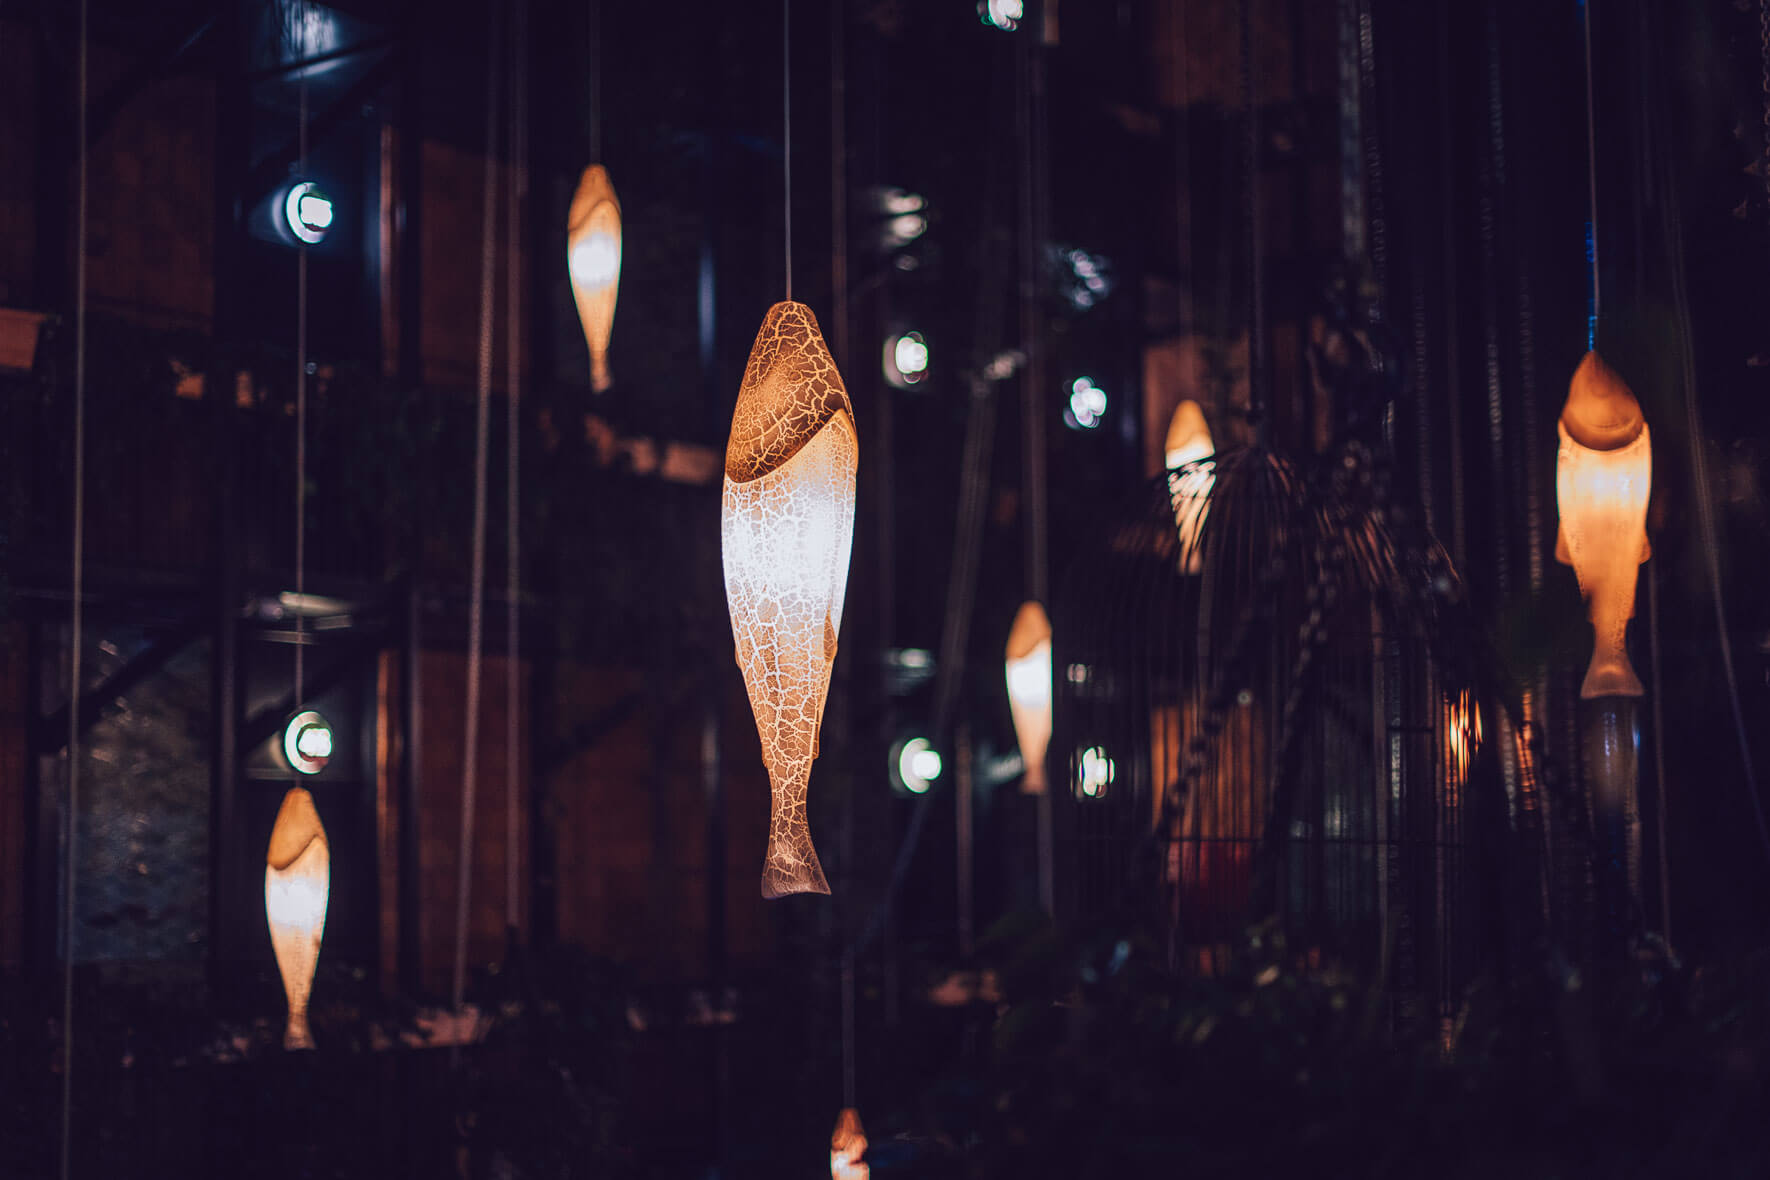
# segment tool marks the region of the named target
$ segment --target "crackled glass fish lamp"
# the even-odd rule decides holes
[[[1214,442],[1198,402],[1188,399],[1180,402],[1171,418],[1164,447],[1164,460],[1177,530],[1187,573],[1198,573],[1203,566],[1198,546],[1198,536],[1214,485],[1214,465],[1200,462],[1214,455]]]
[[[329,896],[329,846],[311,795],[305,788],[297,787],[288,790],[279,810],[268,847],[265,880],[265,908],[273,948],[287,997],[288,1019],[284,1042],[286,1050],[313,1048],[308,1026],[308,1003],[323,936]]]
[[[608,353],[620,277],[622,246],[621,208],[605,168],[595,164],[585,169],[569,208],[567,236],[568,268],[572,291],[589,351],[592,387],[599,394],[611,385]]]
[[[1651,484],[1651,439],[1640,405],[1622,378],[1594,352],[1588,352],[1575,374],[1558,424],[1557,499],[1560,519],[1556,547],[1556,559],[1573,567],[1595,631],[1594,649],[1580,692],[1581,699],[1643,695],[1643,687],[1628,659],[1625,643],[1626,625],[1634,613],[1638,566],[1652,555],[1644,527]]]
[[[1005,671],[1012,718],[1024,768],[1022,792],[1041,795],[1046,789],[1046,759],[1053,726],[1052,630],[1047,614],[1037,601],[1027,601],[1019,609],[1011,626],[1006,651]]]
[[[857,1109],[849,1107],[840,1112],[831,1140],[830,1161],[832,1180],[870,1180],[870,1166],[864,1159],[868,1143]]]
[[[836,652],[853,536],[858,443],[849,398],[810,307],[787,300],[769,309],[756,338],[738,394],[726,458],[722,508],[722,562],[736,652],[758,729],[772,793],[770,830],[761,884],[763,897],[830,892],[807,826],[808,785]]]

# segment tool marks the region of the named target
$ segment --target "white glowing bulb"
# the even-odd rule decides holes
[[[904,743],[899,754],[898,765],[899,776],[905,789],[914,794],[925,794],[942,772],[943,763],[940,755],[925,738],[917,737]]]
[[[333,736],[328,723],[319,713],[310,710],[299,714],[288,722],[283,732],[283,752],[290,767],[303,774],[317,774],[325,767],[333,752]]]
[[[912,332],[898,338],[894,347],[894,359],[900,372],[907,378],[913,380],[919,377],[927,368],[929,356],[928,348],[920,335]]]
[[[985,11],[988,22],[1003,30],[1014,30],[1024,15],[1024,0],[987,0]]]
[[[1096,746],[1083,751],[1079,760],[1078,790],[1084,797],[1097,798],[1102,796],[1115,777],[1115,765],[1103,747]]]
[[[310,726],[302,731],[297,740],[297,750],[308,759],[320,759],[329,758],[333,751],[332,735],[329,730],[315,726]]]
[[[1084,376],[1072,381],[1069,405],[1071,414],[1078,426],[1085,429],[1095,427],[1107,409],[1107,396],[1104,390],[1094,384],[1090,377]]]
[[[620,242],[610,233],[592,233],[573,246],[569,256],[570,275],[577,283],[590,290],[603,288],[614,282],[620,273],[621,251]]]
[[[322,241],[334,219],[334,210],[331,200],[312,182],[302,182],[291,187],[284,201],[284,218],[288,229],[300,242],[311,245]]]

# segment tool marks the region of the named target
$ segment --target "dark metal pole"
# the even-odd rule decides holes
[[[422,983],[422,944],[419,926],[420,898],[420,865],[419,814],[422,774],[422,665],[421,594],[416,576],[408,573],[402,641],[401,700],[402,730],[397,828],[398,858],[396,896],[399,978],[401,990],[409,996],[417,993]]]
[[[398,370],[400,386],[410,391],[422,385],[421,318],[422,108],[421,32],[427,15],[422,5],[413,0],[406,6],[399,52],[401,56],[401,84],[398,137],[399,171],[396,188],[398,203],[396,258],[398,269]]]
[[[248,891],[241,867],[246,863],[248,836],[238,811],[238,721],[243,694],[239,665],[240,561],[239,552],[237,419],[229,347],[237,339],[244,229],[241,181],[249,167],[250,105],[244,80],[244,38],[239,5],[229,0],[218,19],[215,41],[220,59],[214,173],[214,275],[211,313],[213,349],[205,384],[221,471],[215,483],[215,587],[211,690],[212,713],[209,916],[211,978],[217,996],[224,994],[232,961],[244,956],[249,908],[242,903]]]

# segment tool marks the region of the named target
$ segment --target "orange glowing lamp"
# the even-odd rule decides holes
[[[1640,405],[1626,384],[1595,352],[1588,352],[1575,374],[1558,425],[1557,498],[1560,518],[1555,557],[1574,569],[1595,633],[1594,649],[1580,692],[1582,699],[1616,696],[1640,697],[1644,690],[1628,658],[1625,643],[1627,623],[1634,613],[1638,566],[1652,555],[1644,527],[1651,484],[1651,439]]]
[[[308,1025],[308,1003],[323,936],[329,896],[329,846],[310,793],[299,786],[287,791],[276,818],[267,853],[265,905],[271,940],[287,998],[288,1018],[284,1042],[286,1050],[313,1048]]]
[[[726,458],[722,513],[722,560],[736,653],[757,725],[772,790],[771,823],[760,889],[765,899],[806,892],[830,892],[807,826],[808,785],[837,647],[853,535],[858,444],[849,398],[810,308],[791,301],[774,304],[759,329],[739,391]]]
[[[870,1180],[870,1166],[864,1159],[868,1143],[858,1112],[853,1108],[844,1108],[840,1113],[831,1138],[830,1163],[832,1180]]]
[[[572,290],[589,351],[593,389],[599,393],[609,388],[611,380],[607,357],[619,285],[622,248],[621,208],[605,168],[595,164],[585,169],[569,209],[567,235],[568,269]]]
[[[1046,759],[1053,726],[1052,628],[1045,611],[1037,601],[1028,601],[1019,608],[1011,627],[1006,650],[1006,678],[1011,714],[1024,766],[1022,792],[1041,795],[1046,789]]]
[[[1214,465],[1203,462],[1214,454],[1214,443],[1201,408],[1195,400],[1180,401],[1170,421],[1164,448],[1170,495],[1183,557],[1183,569],[1188,573],[1198,573],[1202,567],[1202,558],[1198,548],[1199,533],[1214,485]]]

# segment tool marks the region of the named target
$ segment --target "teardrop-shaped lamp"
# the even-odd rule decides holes
[[[1198,548],[1199,533],[1214,485],[1214,465],[1201,462],[1214,455],[1214,442],[1201,408],[1195,400],[1180,401],[1170,421],[1164,448],[1170,495],[1182,554],[1182,569],[1187,573],[1198,573],[1202,568],[1202,556]]]
[[[844,1108],[840,1113],[831,1138],[830,1163],[832,1180],[870,1180],[870,1166],[865,1160],[868,1143],[858,1112],[853,1108]]]
[[[773,305],[758,332],[738,395],[726,459],[722,512],[722,561],[736,652],[756,722],[772,789],[771,822],[760,892],[768,899],[799,892],[829,893],[807,824],[808,784],[837,646],[853,533],[858,445],[849,398],[809,307],[790,301]]]
[[[612,384],[607,358],[620,277],[622,246],[621,208],[605,168],[595,164],[585,169],[569,209],[567,234],[568,268],[573,294],[589,351],[592,387],[599,394]]]
[[[1573,567],[1595,631],[1594,651],[1580,690],[1582,700],[1610,696],[1641,696],[1644,690],[1629,660],[1625,644],[1627,623],[1634,613],[1638,566],[1651,556],[1645,527],[1652,468],[1650,434],[1639,403],[1626,384],[1595,352],[1588,352],[1575,374],[1558,424],[1557,497],[1560,520],[1556,548],[1556,559]]]
[[[309,791],[298,786],[287,791],[276,818],[267,853],[265,884],[265,907],[273,948],[287,997],[288,1019],[284,1042],[286,1049],[313,1048],[307,1020],[309,998],[322,942],[329,895],[329,845]]]
[[[1011,714],[1023,763],[1022,792],[1041,795],[1046,789],[1046,759],[1053,726],[1052,629],[1045,611],[1037,601],[1027,601],[1019,608],[1012,624],[1006,648],[1005,671]]]

